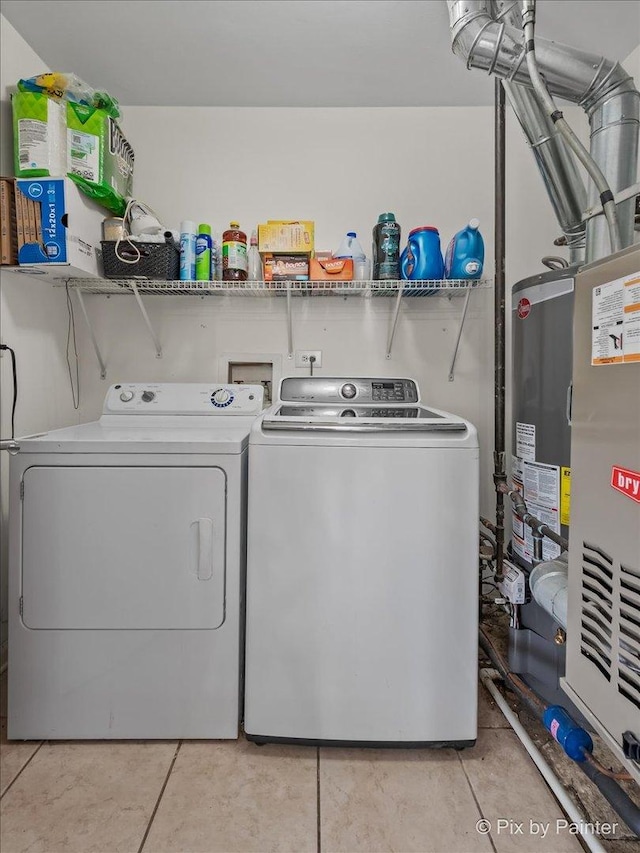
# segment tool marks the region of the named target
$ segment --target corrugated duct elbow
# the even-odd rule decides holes
[[[591,130],[591,154],[604,173],[614,194],[627,188],[636,180],[640,115],[640,97],[633,80],[619,64],[604,57],[536,36],[536,60],[550,92],[553,96],[578,104],[588,114]],[[465,62],[468,68],[477,68],[517,84],[532,87],[526,63],[522,29],[512,24],[518,17],[517,3],[504,4],[500,16],[493,17],[490,0],[448,0],[453,52]],[[606,254],[608,244],[607,227],[602,217],[597,217],[587,225],[587,259],[591,260]],[[623,247],[633,242],[634,199],[618,205]],[[596,205],[599,194],[590,181],[588,202]]]

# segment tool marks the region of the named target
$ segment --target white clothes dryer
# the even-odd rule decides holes
[[[279,402],[255,421],[250,438],[248,533],[245,732],[251,740],[363,746],[471,746],[477,733],[477,674],[479,455],[476,429],[463,418],[422,405],[416,383],[409,379],[328,378],[319,376],[282,379]]]
[[[248,430],[262,409],[263,389],[256,385],[179,384],[119,384],[108,389],[101,420],[18,440],[19,452],[11,459],[10,526],[8,736],[13,739],[146,738],[237,738],[240,715]]]

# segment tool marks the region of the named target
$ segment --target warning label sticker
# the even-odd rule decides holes
[[[514,485],[522,493],[529,512],[555,532],[560,533],[560,514],[559,510],[560,488],[560,467],[524,460],[522,464],[521,483],[516,480],[514,466]],[[528,525],[524,525],[514,512],[512,521],[514,550],[527,562],[531,562],[533,557],[533,538],[531,529]],[[562,549],[545,537],[543,541],[543,559],[548,560],[557,557]]]
[[[536,451],[536,428],[534,424],[516,423],[516,454],[521,460],[530,461],[535,461]]]
[[[531,501],[539,505],[558,510],[559,467],[539,463],[527,463],[524,467],[524,493],[525,503]]]
[[[570,523],[570,510],[571,488],[571,467],[561,467],[561,479],[560,502],[560,521],[561,525],[568,526]]]
[[[592,340],[591,365],[617,364],[640,361],[640,272],[592,288]]]
[[[522,459],[517,456],[512,456],[512,479],[520,485],[523,483],[523,478],[524,474],[523,463]]]

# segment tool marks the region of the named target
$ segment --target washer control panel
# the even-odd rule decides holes
[[[163,415],[258,415],[263,409],[264,390],[263,385],[183,383],[123,383],[111,386],[106,396],[102,414]]]
[[[372,400],[378,402],[413,402],[411,395],[411,389],[405,384],[406,380],[381,380],[372,382]]]
[[[395,404],[419,403],[419,394],[418,387],[414,380],[403,378],[343,378],[311,376],[307,377],[289,377],[282,380],[280,387],[280,401],[285,402],[304,402],[318,404],[339,402]]]

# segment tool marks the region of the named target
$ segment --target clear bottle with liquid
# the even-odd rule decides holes
[[[250,240],[250,245],[248,255],[248,281],[263,281],[263,273],[262,260],[258,248],[257,230],[253,230]]]

